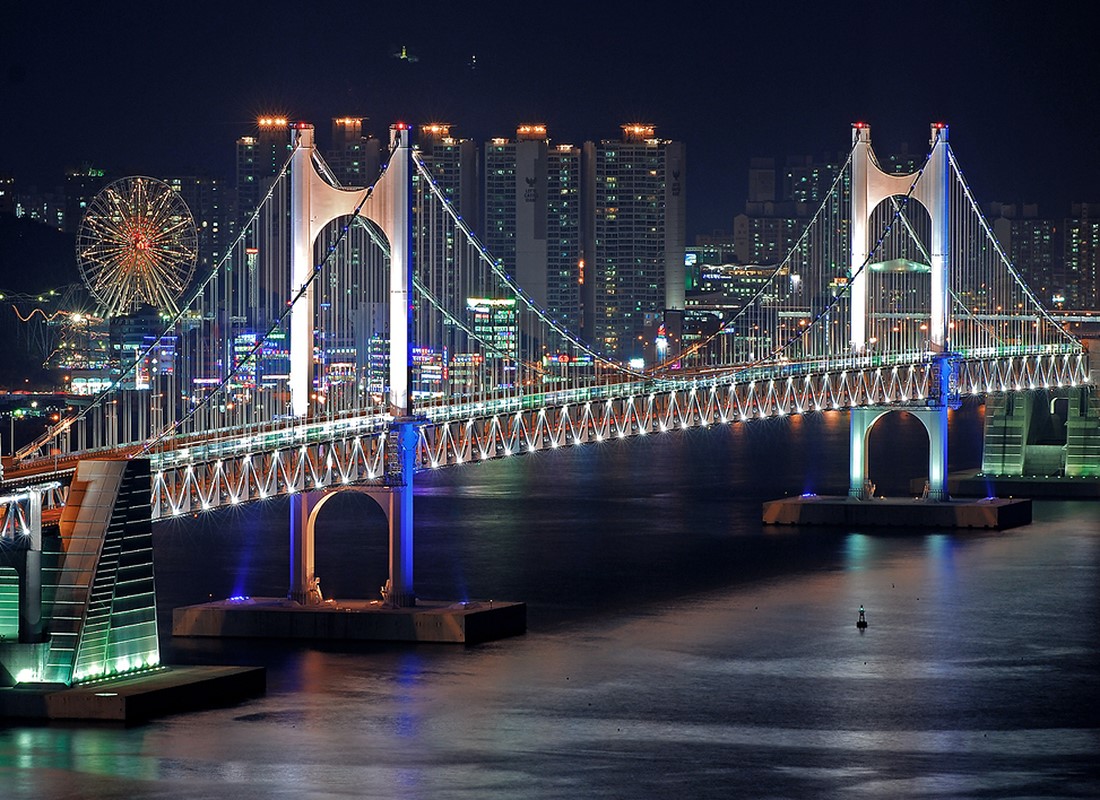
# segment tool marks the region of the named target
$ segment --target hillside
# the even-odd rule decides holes
[[[32,308],[44,305],[47,309],[61,299],[61,293],[48,299],[45,304],[34,302],[34,297],[81,281],[76,261],[74,237],[43,224],[5,214],[0,216],[0,296],[0,340],[5,344],[0,350],[0,388],[47,389],[56,384],[57,378],[43,368],[43,363],[55,344],[56,329],[47,327],[38,316],[28,322],[21,321],[16,312],[26,315]]]
[[[25,293],[35,294],[82,281],[76,261],[74,236],[60,231],[41,223],[4,214],[0,216],[0,293],[7,294]]]

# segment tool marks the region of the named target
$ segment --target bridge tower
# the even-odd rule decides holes
[[[950,230],[950,203],[948,127],[942,123],[931,124],[930,156],[921,172],[905,175],[887,174],[880,169],[871,148],[870,125],[855,122],[852,129],[853,145],[851,176],[851,266],[850,307],[851,351],[856,355],[867,354],[867,310],[869,262],[874,248],[869,223],[873,211],[881,202],[898,195],[911,197],[927,209],[931,220],[930,264],[931,298],[926,350],[934,355],[934,387],[929,388],[931,406],[905,409],[919,418],[928,432],[930,441],[928,499],[946,500],[947,444],[947,413],[955,366],[949,356]],[[881,417],[893,409],[885,407],[852,409],[850,439],[850,477],[849,496],[868,500],[873,490],[867,479],[867,441],[870,430]]]
[[[393,421],[386,442],[385,486],[363,490],[376,499],[386,513],[389,524],[389,578],[383,592],[387,603],[397,606],[414,605],[412,507],[417,425],[411,414],[410,383],[413,279],[412,260],[412,171],[410,127],[400,122],[390,127],[390,156],[388,166],[372,188],[342,189],[329,185],[312,166],[315,147],[313,124],[299,123],[292,127],[291,194],[291,286],[295,292],[305,286],[305,294],[291,312],[290,351],[291,410],[294,416],[309,419],[314,375],[314,338],[313,261],[314,243],[324,227],[339,217],[357,214],[378,226],[390,244],[389,294],[389,406]],[[299,491],[291,496],[291,568],[289,597],[303,603],[316,596],[314,566],[314,524],[324,496],[319,492]]]

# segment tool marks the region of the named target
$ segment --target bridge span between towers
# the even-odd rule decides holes
[[[311,124],[293,126],[287,165],[225,259],[199,284],[191,300],[111,390],[20,452],[8,476],[44,471],[97,454],[142,455],[152,460],[154,518],[295,492],[385,481],[387,432],[395,419],[418,417],[414,468],[433,468],[606,439],[815,411],[871,407],[942,410],[968,396],[1073,387],[1089,382],[1083,348],[1052,319],[1002,252],[961,174],[944,124],[932,124],[928,156],[914,174],[888,174],[877,165],[867,124],[853,124],[851,150],[822,203],[790,251],[748,303],[708,327],[683,326],[681,309],[670,309],[661,362],[634,370],[589,345],[553,310],[539,307],[477,239],[401,123],[391,130],[389,162],[370,188],[339,187],[316,149]],[[941,497],[946,452],[935,453],[930,468],[932,497]],[[172,368],[141,376],[169,350]]]
[[[947,412],[964,398],[1057,390],[1080,392],[1086,417],[1096,403],[1084,348],[1051,317],[1002,251],[961,173],[944,124],[932,124],[928,158],[907,176],[884,173],[872,151],[869,125],[853,125],[851,150],[818,209],[768,280],[741,306],[693,327],[682,308],[665,309],[665,333],[653,348],[658,357],[644,369],[623,363],[583,337],[567,309],[542,307],[512,276],[513,267],[492,256],[449,200],[448,188],[405,124],[392,126],[388,162],[371,187],[340,187],[314,145],[312,125],[293,125],[287,163],[225,257],[195,285],[187,302],[143,352],[135,355],[109,390],[18,453],[3,475],[4,535],[11,539],[42,511],[40,486],[66,484],[81,461],[104,457],[148,460],[152,520],[282,496],[292,495],[292,598],[305,599],[312,581],[312,516],[318,494],[361,486],[385,506],[391,527],[387,603],[415,604],[412,576],[412,491],[416,471],[629,437],[829,410],[852,410],[850,495],[867,499],[866,434],[884,412],[907,409],[921,418],[929,434],[929,499],[946,499]],[[32,495],[38,511],[23,512]]]

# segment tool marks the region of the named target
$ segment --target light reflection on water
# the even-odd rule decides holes
[[[407,797],[418,798],[938,796],[1094,796],[1097,788],[1100,572],[1100,516],[1090,503],[1039,502],[1033,526],[1010,532],[895,532],[764,529],[759,522],[761,500],[803,490],[808,473],[819,493],[842,492],[847,460],[847,426],[842,415],[828,414],[525,457],[426,476],[417,497],[417,586],[422,595],[515,598],[529,602],[529,634],[473,648],[379,644],[303,646],[278,643],[182,641],[166,643],[166,660],[178,662],[267,664],[268,696],[236,707],[175,716],[135,729],[10,726],[0,730],[0,782],[2,798],[119,797]],[[259,595],[286,591],[285,505],[276,502],[156,530],[158,588],[162,609],[232,593]],[[328,592],[372,594],[385,577],[385,536],[378,516],[356,500],[337,498],[319,536],[318,570]],[[881,486],[904,486],[927,453],[881,463],[872,479]],[[861,635],[853,624],[862,603],[871,626]],[[952,430],[965,443],[972,432]]]

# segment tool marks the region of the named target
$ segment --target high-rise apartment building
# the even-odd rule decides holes
[[[475,220],[479,218],[478,152],[474,140],[453,137],[450,124],[432,123],[420,126],[417,131],[417,147],[420,157],[428,167],[444,195],[466,220]]]
[[[366,117],[345,116],[332,119],[332,131],[330,147],[325,151],[325,159],[339,183],[343,186],[369,186],[378,178],[381,161],[381,141],[375,137],[365,134],[363,128]]]
[[[88,206],[99,192],[111,182],[104,170],[92,167],[85,167],[79,170],[71,171],[65,174],[64,188],[65,206],[63,222],[61,229],[70,233],[76,233]]]
[[[584,156],[590,225],[585,237],[585,333],[598,349],[622,360],[642,359],[651,364],[656,357],[656,338],[661,327],[673,353],[678,349],[680,322],[684,305],[685,190],[685,146],[681,143],[657,138],[653,126],[638,123],[622,125],[623,139],[584,144]]]
[[[781,199],[786,202],[812,204],[811,214],[826,197],[844,161],[841,157],[819,160],[809,156],[787,157],[783,175]],[[750,165],[750,176],[754,171]]]
[[[220,179],[196,176],[169,177],[165,181],[176,191],[188,207],[196,227],[198,247],[198,256],[195,275],[200,281],[222,259],[232,241],[235,230],[235,222],[232,217],[232,207],[226,182]]]
[[[257,119],[257,134],[238,138],[236,145],[236,182],[238,218],[243,218],[253,213],[289,157],[291,146],[288,121],[284,117],[264,116]]]
[[[1087,203],[1072,203],[1070,217],[1064,222],[1064,266],[1067,291],[1067,306],[1077,310],[1100,310],[1100,205]]]
[[[846,160],[844,153],[817,158],[810,156],[787,156],[781,172],[776,169],[774,158],[750,158],[749,175],[749,196],[744,213],[735,216],[733,226],[736,259],[743,264],[775,264],[783,260],[791,250],[830,191]],[[885,171],[895,174],[908,174],[921,168],[924,158],[903,153],[886,156],[880,162]],[[847,183],[839,187],[840,192],[848,192]]]
[[[571,144],[563,143],[547,147],[547,230],[546,309],[572,331],[580,331],[582,322],[581,286],[583,263],[582,255],[583,229],[582,149]]]
[[[756,213],[746,213],[735,216],[733,223],[733,235],[737,262],[745,264],[777,264],[787,255],[798,241],[811,217],[807,210],[811,207],[806,203],[767,203]]]
[[[1025,204],[1021,207],[1014,205],[994,203],[992,207],[992,225],[994,233],[1006,255],[1041,303],[1047,307],[1064,306],[1066,299],[1064,272],[1062,268],[1062,225],[1055,220],[1040,218],[1036,204]]]
[[[417,151],[436,183],[438,189],[464,220],[478,220],[479,203],[477,149],[473,140],[454,138],[449,124],[433,123],[420,126],[417,133]],[[474,288],[466,284],[468,277],[456,269],[456,248],[460,243],[454,240],[454,230],[443,218],[446,212],[438,203],[417,203],[416,207],[438,215],[437,219],[415,219],[414,224],[418,227],[416,247],[425,246],[432,254],[432,271],[421,270],[420,275],[425,285],[446,308],[457,309],[465,308],[467,299]],[[414,193],[429,192],[429,188],[414,171],[413,179]],[[433,230],[437,231],[435,240],[431,240]],[[414,257],[421,261],[421,255],[414,252]]]
[[[994,233],[1010,261],[1044,306],[1080,311],[1100,310],[1100,210],[1095,203],[1071,203],[1069,216],[1054,218],[1040,216],[1037,205],[993,203],[990,208]]]
[[[484,160],[485,213],[482,229],[485,243],[492,255],[500,259],[528,295],[554,318],[573,330],[579,330],[581,322],[580,287],[581,237],[581,149],[570,144],[551,144],[543,124],[525,124],[518,126],[515,141],[499,138],[486,143]]]
[[[748,194],[747,203],[755,203],[774,202],[776,198],[776,178],[775,161],[771,158],[752,158],[750,161],[748,183]]]

